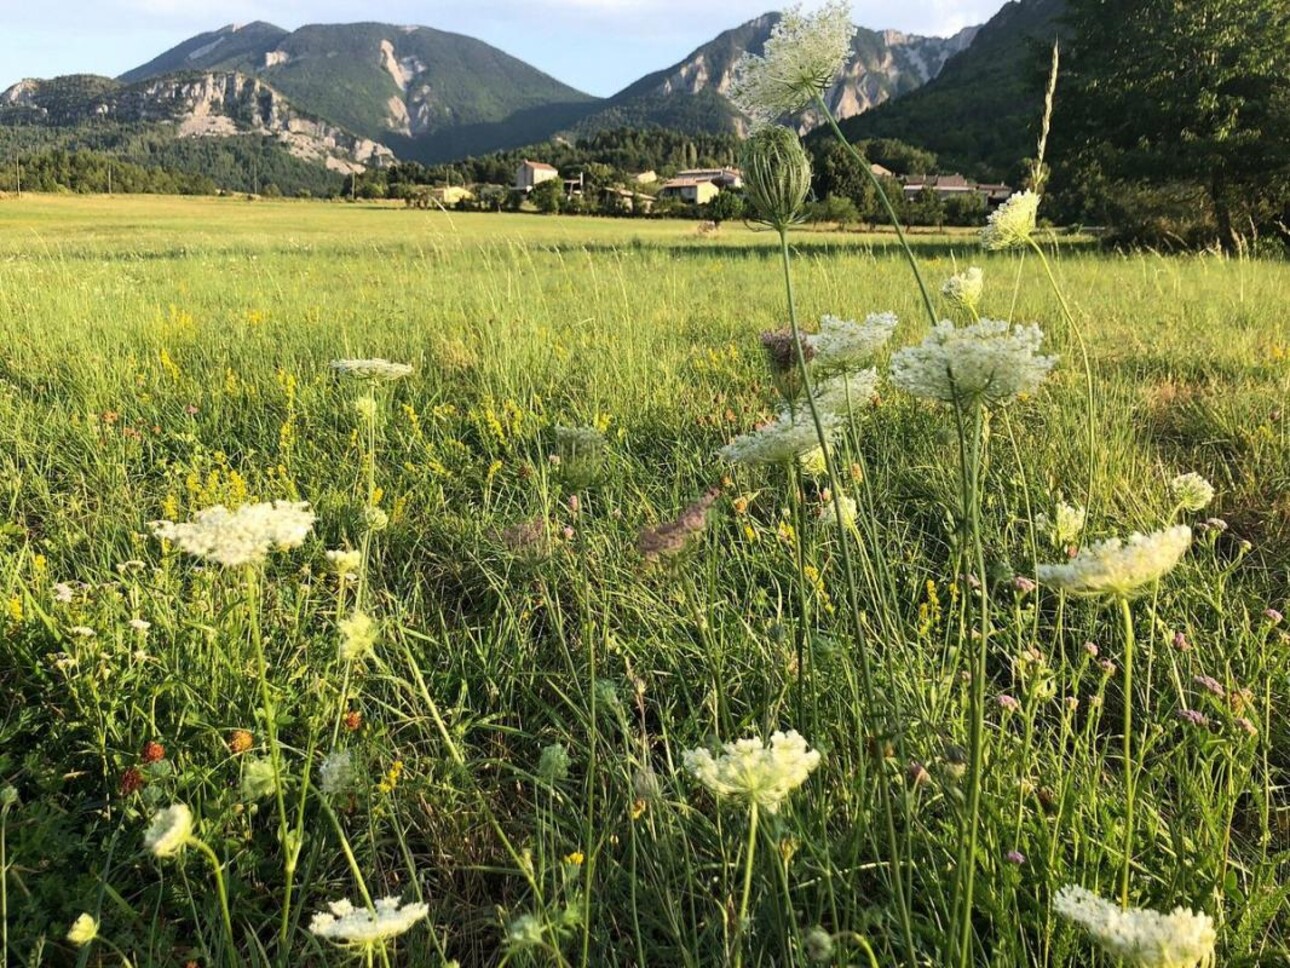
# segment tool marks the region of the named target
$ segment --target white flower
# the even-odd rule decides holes
[[[728,462],[750,465],[769,465],[787,463],[800,458],[819,448],[821,444],[814,422],[807,407],[799,407],[796,413],[785,409],[772,421],[737,438],[717,453]],[[822,412],[820,416],[826,439],[835,436],[843,423],[840,415]]]
[[[156,812],[144,837],[145,846],[157,857],[169,857],[178,853],[191,839],[194,821],[190,809],[185,804],[176,804]]]
[[[355,576],[361,566],[362,558],[361,552],[356,550],[328,550],[325,554],[326,559],[332,571],[341,578],[348,580]]]
[[[797,460],[803,474],[812,479],[822,477],[827,474],[827,455],[823,447],[818,447],[813,450],[801,455]]]
[[[841,524],[844,529],[854,528],[858,513],[858,504],[854,499],[846,495],[839,495],[837,499],[839,507],[835,509],[833,500],[825,500],[821,505],[818,513],[821,523],[826,527],[832,528],[838,525],[838,511],[841,511]]]
[[[983,271],[978,267],[973,266],[963,272],[950,276],[942,286],[941,293],[953,304],[974,314],[978,307],[983,291]]]
[[[831,0],[815,13],[806,15],[796,6],[785,11],[766,42],[761,57],[746,52],[736,65],[729,97],[741,111],[754,120],[768,122],[801,110],[832,85],[852,53],[852,41],[856,29],[850,18],[850,5],[842,0]]]
[[[52,587],[54,600],[61,603],[68,603],[73,600],[74,592],[70,584],[63,582],[57,582]]]
[[[983,319],[971,325],[959,328],[947,320],[938,323],[919,346],[907,347],[897,352],[892,358],[892,380],[895,385],[916,396],[957,405],[978,402],[993,406],[1008,402],[1023,393],[1029,393],[1041,385],[1058,358],[1037,354],[1044,336],[1038,325],[1012,325],[1003,321]]]
[[[146,634],[151,628],[151,623],[146,620],[139,618],[133,618],[128,623],[131,628],[142,634]]]
[[[156,537],[176,543],[184,552],[230,567],[260,563],[272,548],[291,549],[302,544],[312,527],[315,519],[306,502],[273,501],[266,503],[243,505],[234,512],[219,504],[202,510],[193,521],[186,523],[159,521],[151,523]]]
[[[378,625],[370,616],[360,610],[356,610],[348,617],[337,623],[342,636],[339,652],[341,661],[346,662],[360,661],[371,655],[378,636]]]
[[[95,629],[85,626],[71,626],[68,631],[73,635],[84,638],[92,638],[96,636]]]
[[[803,336],[804,340],[814,353],[813,363],[818,370],[853,369],[868,361],[892,336],[898,321],[895,313],[869,314],[862,324],[828,315],[821,317],[819,333]]]
[[[319,769],[319,786],[324,795],[335,796],[347,791],[354,785],[356,775],[351,754],[348,750],[331,752],[325,757]]]
[[[76,947],[81,948],[98,938],[99,922],[93,916],[87,913],[83,913],[75,919],[66,936],[66,940]]]
[[[1035,230],[1040,197],[1031,190],[1011,195],[1000,207],[990,214],[981,235],[983,245],[988,250],[1000,250],[1029,244]]]
[[[346,899],[329,903],[330,912],[317,912],[311,920],[309,931],[338,945],[371,948],[406,932],[428,915],[428,905],[424,903],[403,905],[397,897],[385,897],[374,902],[375,911],[356,907]]]
[[[845,417],[859,409],[870,404],[876,393],[877,379],[877,371],[872,368],[834,377],[821,382],[815,388],[815,399],[821,418],[828,416]]]
[[[1055,895],[1053,905],[1059,915],[1080,925],[1102,949],[1125,964],[1142,968],[1194,968],[1213,964],[1216,935],[1212,920],[1208,915],[1192,911],[1180,906],[1167,915],[1152,910],[1135,908],[1123,909],[1079,886],[1067,885]]]
[[[1036,528],[1040,531],[1047,532],[1054,545],[1060,549],[1076,544],[1085,526],[1086,510],[1083,506],[1074,506],[1058,500],[1053,518],[1045,514],[1038,514],[1035,519]]]
[[[1133,533],[1126,542],[1115,538],[1085,546],[1071,562],[1038,566],[1039,580],[1074,595],[1127,597],[1133,592],[1160,579],[1177,565],[1190,546],[1192,530],[1183,524],[1146,535]]]
[[[410,375],[414,370],[410,364],[394,363],[384,359],[376,359],[344,359],[331,361],[331,368],[339,375],[361,380],[394,381]]]
[[[1201,511],[1210,504],[1214,497],[1215,490],[1212,484],[1199,474],[1193,472],[1179,475],[1172,479],[1169,486],[1171,492],[1184,511]]]
[[[818,750],[808,750],[806,741],[795,731],[773,733],[768,746],[758,737],[725,744],[723,753],[715,759],[707,749],[698,749],[685,752],[682,758],[685,768],[719,797],[731,797],[744,799],[775,813],[784,799],[807,779],[809,775],[820,763],[821,755]]]
[[[530,912],[514,918],[507,929],[507,943],[513,947],[524,948],[537,946],[543,944],[543,931],[540,920]]]

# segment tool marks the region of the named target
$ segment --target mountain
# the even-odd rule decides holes
[[[781,14],[771,12],[723,33],[676,64],[645,77],[611,97],[574,127],[580,133],[625,126],[656,126],[692,132],[745,131],[748,123],[726,97],[732,84],[735,65],[746,50],[760,55]],[[861,28],[856,33],[852,54],[839,79],[826,96],[830,108],[839,118],[848,118],[921,86],[936,76],[949,58],[970,46],[978,28],[967,28],[950,38],[929,38],[892,31],[878,32]],[[806,113],[799,124],[803,133],[820,124],[820,118],[813,112]]]
[[[958,169],[970,175],[992,179],[1016,174],[1024,158],[1033,157],[1043,108],[1043,81],[1047,74],[1052,41],[1062,33],[1066,0],[1012,0],[982,27],[970,45],[945,63],[943,68],[930,82],[876,109],[851,118],[840,125],[849,139],[896,138],[936,152],[945,169]]]

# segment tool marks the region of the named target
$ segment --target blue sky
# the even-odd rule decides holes
[[[307,23],[363,20],[424,25],[469,34],[494,45],[589,93],[606,96],[651,71],[670,65],[719,32],[781,5],[774,0],[425,0],[223,0],[216,4],[169,0],[0,0],[0,90],[24,77],[83,72],[114,76],[145,62],[192,35],[235,22],[265,20],[290,30]],[[855,0],[855,22],[876,29],[892,28],[941,36],[989,18],[1005,0]]]

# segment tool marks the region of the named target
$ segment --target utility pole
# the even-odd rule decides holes
[[[107,181],[107,193],[109,197],[112,195],[112,183],[113,169],[111,160],[109,158],[107,173],[108,180]]]
[[[21,198],[22,194],[22,186],[21,179],[22,175],[21,166],[21,161],[19,158],[15,158],[15,173],[16,191],[17,197]]]

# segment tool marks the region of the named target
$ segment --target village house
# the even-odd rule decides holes
[[[651,196],[620,187],[605,187],[600,190],[600,200],[603,207],[607,210],[635,214],[649,214],[655,201]]]
[[[545,163],[523,160],[517,169],[514,188],[527,194],[539,184],[559,177],[559,171],[554,167]]]
[[[630,180],[637,184],[643,185],[656,183],[659,180],[656,172],[652,169],[639,173],[630,176]]]
[[[677,199],[690,204],[704,204],[717,196],[721,190],[720,186],[713,180],[679,176],[664,182],[659,192],[659,198]]]
[[[692,179],[700,181],[710,181],[722,188],[740,188],[743,184],[742,172],[738,169],[728,168],[717,168],[713,169],[695,169],[679,171],[676,176],[677,179]]]
[[[929,189],[935,192],[938,198],[943,201],[972,194],[981,195],[990,209],[996,207],[1012,195],[1012,188],[1003,184],[978,184],[957,173],[943,175],[910,175],[902,179],[903,193],[907,200],[914,200],[924,191]]]

